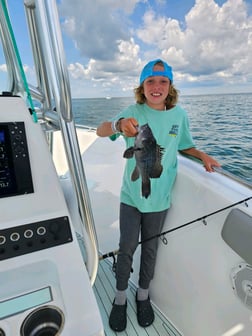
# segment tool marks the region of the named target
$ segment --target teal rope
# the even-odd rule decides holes
[[[23,82],[25,91],[26,91],[27,97],[28,102],[29,102],[31,114],[32,114],[34,122],[36,122],[38,121],[37,114],[36,114],[33,102],[28,85],[23,67],[20,55],[18,49],[14,34],[9,16],[5,0],[1,0],[1,4],[3,9],[7,24],[9,30],[13,45],[14,49],[17,59],[19,67],[19,68]]]

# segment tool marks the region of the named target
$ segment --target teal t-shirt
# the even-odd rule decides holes
[[[155,110],[144,104],[136,104],[130,106],[117,115],[114,119],[133,117],[137,120],[140,126],[148,123],[157,142],[157,144],[164,148],[161,164],[163,167],[162,175],[158,178],[151,178],[151,193],[147,199],[141,195],[141,189],[142,181],[141,176],[135,181],[131,181],[131,176],[136,164],[135,157],[126,160],[120,199],[122,203],[135,207],[142,212],[155,212],[162,211],[170,207],[171,199],[171,193],[177,172],[177,151],[191,148],[195,146],[189,130],[189,123],[186,111],[178,105],[169,110],[159,111]],[[126,149],[134,145],[135,137],[124,137],[126,144]],[[110,139],[114,140],[119,136],[114,134]]]

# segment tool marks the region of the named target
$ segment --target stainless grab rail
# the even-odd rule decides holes
[[[51,89],[60,123],[65,150],[71,177],[74,187],[78,203],[79,210],[82,222],[85,223],[85,227],[91,241],[92,252],[88,253],[87,265],[92,285],[95,280],[98,268],[98,245],[91,205],[85,174],[80,151],[72,113],[71,94],[67,67],[66,64],[59,20],[56,2],[55,0],[35,0],[33,1],[25,1],[27,9],[35,10],[34,18],[36,23],[37,33],[41,44],[39,49],[43,54],[43,59],[45,63],[45,67],[39,70],[45,73],[46,71],[51,87]],[[82,234],[85,235],[84,229]]]
[[[82,231],[83,238],[87,232],[91,243],[87,252],[87,268],[89,273],[91,284],[93,284],[95,280],[98,268],[99,257],[98,256],[98,245],[91,205],[85,174],[80,151],[75,127],[72,114],[71,95],[68,73],[66,63],[56,2],[56,0],[24,0],[24,3],[32,47],[36,73],[38,82],[38,88],[29,85],[31,95],[42,103],[43,119],[53,121],[60,125],[64,145],[70,173],[73,183],[77,199],[80,216],[83,224]],[[12,93],[16,94],[25,92],[19,67],[16,57],[13,41],[9,32],[2,6],[0,6],[1,31],[7,66],[9,73],[9,89]],[[55,112],[53,106],[57,107]]]
[[[18,60],[16,56],[14,42],[13,44],[11,32],[8,28],[8,22],[5,16],[5,11],[7,8],[7,4],[5,0],[1,0],[0,13],[0,20],[1,24],[0,26],[1,38],[3,46],[3,51],[5,56],[6,64],[8,70],[7,74],[8,74],[8,82],[9,87],[8,90],[14,94],[19,94],[23,95],[25,91],[21,73],[20,72]]]

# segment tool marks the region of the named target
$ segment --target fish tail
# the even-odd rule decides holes
[[[146,198],[148,198],[151,192],[151,188],[150,179],[143,181],[142,184],[142,196]]]

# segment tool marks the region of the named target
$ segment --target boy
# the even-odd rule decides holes
[[[148,240],[149,237],[154,237],[161,232],[171,201],[171,194],[177,171],[177,152],[180,151],[200,159],[208,172],[213,172],[213,166],[220,166],[218,162],[205,153],[196,149],[189,130],[189,124],[186,112],[180,106],[176,105],[178,98],[178,93],[173,84],[173,77],[172,68],[164,61],[157,59],[146,64],[141,73],[139,87],[135,89],[136,104],[128,107],[120,113],[111,121],[105,121],[97,129],[97,136],[110,136],[112,140],[116,140],[118,136],[123,135],[126,142],[126,146],[136,152],[143,149],[133,146],[140,126],[148,124],[156,141],[159,151],[162,147],[162,153],[159,157],[162,170],[158,176],[150,176],[151,185],[150,194],[145,198],[141,193],[142,179],[132,174],[136,166],[136,160],[132,158],[126,161],[120,200],[120,240],[116,271],[116,294],[109,320],[110,327],[115,331],[122,331],[126,328],[127,320],[126,314],[127,306],[126,292],[134,253],[137,247],[140,231],[142,241],[146,241],[141,246],[141,255],[139,279],[139,287],[136,294],[137,318],[140,326],[146,327],[152,324],[154,320],[154,315],[149,296],[149,286],[154,274],[158,244],[157,238]]]

